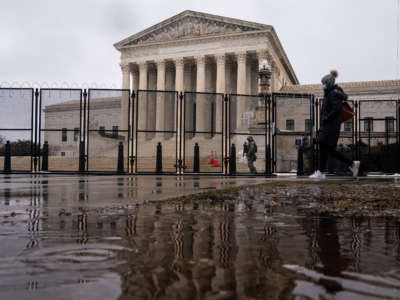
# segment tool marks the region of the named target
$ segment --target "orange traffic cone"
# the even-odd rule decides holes
[[[217,154],[215,151],[215,156],[213,165],[214,167],[218,167],[219,165],[219,163],[217,158]]]
[[[214,164],[214,155],[213,150],[211,150],[210,161],[209,159],[209,164]]]

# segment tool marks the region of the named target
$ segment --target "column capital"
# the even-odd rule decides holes
[[[245,52],[238,52],[240,53],[236,53],[236,55],[238,63],[245,63],[247,58],[247,53]]]
[[[166,60],[164,59],[158,59],[160,60],[156,60],[155,62],[158,68],[159,67],[165,67],[166,63]]]
[[[174,60],[175,66],[181,68],[183,68],[184,64],[184,59],[182,58],[178,58]]]
[[[203,66],[206,62],[206,56],[204,55],[199,55],[201,56],[196,56],[195,58],[197,65],[202,64]]]
[[[139,70],[143,70],[143,71],[147,70],[148,66],[147,62],[138,62]]]
[[[130,72],[131,68],[130,64],[128,63],[120,63],[120,65],[122,72],[126,73]]]
[[[226,55],[224,54],[219,54],[214,57],[216,57],[216,61],[218,65],[225,65],[226,63]]]

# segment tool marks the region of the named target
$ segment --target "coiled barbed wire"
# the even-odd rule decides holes
[[[61,82],[52,82],[50,83],[45,81],[43,82],[27,82],[29,81],[17,82],[18,81],[8,82],[4,81],[0,83],[0,88],[42,88],[40,89],[46,88],[51,89],[51,88],[74,89],[90,89],[88,88],[97,89],[116,89],[121,88],[117,84],[113,83],[109,84],[92,82],[90,84],[86,82],[80,83],[75,82],[69,83],[65,81]]]

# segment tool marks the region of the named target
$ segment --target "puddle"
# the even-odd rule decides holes
[[[105,195],[101,197],[94,182],[85,182],[86,189],[93,192],[80,196],[79,184],[57,193],[48,182],[44,191],[40,189],[28,196],[24,194],[18,202],[10,195],[0,197],[0,299],[37,299],[52,298],[119,299],[293,299],[297,296],[302,299],[400,299],[400,220],[395,218],[359,217],[326,218],[305,216],[299,209],[290,204],[292,193],[286,194],[285,204],[276,206],[269,200],[260,200],[257,195],[241,193],[238,200],[223,204],[207,202],[187,204],[150,203],[133,197],[134,188],[129,188],[124,181],[122,185],[108,185]],[[203,189],[207,189],[207,179],[198,179]],[[170,190],[170,181],[162,185]],[[193,182],[187,182],[185,186],[193,186]],[[105,185],[103,177],[99,185]]]

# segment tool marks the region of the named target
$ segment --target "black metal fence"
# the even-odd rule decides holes
[[[225,99],[223,94],[186,92],[183,98],[183,120],[182,124],[183,150],[183,173],[208,173],[223,174],[224,170],[225,145],[224,136],[225,110]]]
[[[312,172],[315,168],[315,146],[313,138],[315,137],[315,113],[314,96],[307,94],[278,94],[273,94],[273,137],[272,144],[273,152],[272,156],[273,164],[273,171],[277,173],[297,172],[298,166],[298,151],[301,146],[303,152],[303,169],[307,172]]]
[[[273,173],[295,173],[299,175],[311,173],[318,167],[318,146],[316,142],[319,126],[319,117],[322,100],[308,94],[283,94],[247,95],[208,93],[144,90],[133,91],[120,89],[58,89],[0,88],[0,172],[91,172],[133,174],[192,174],[249,175],[253,164],[258,173],[252,175],[269,176]],[[356,113],[355,117],[342,125],[338,149],[353,160],[361,159],[364,172],[400,173],[400,100],[362,100],[348,101]],[[256,160],[249,164],[245,151],[248,137],[252,137],[257,145]],[[347,169],[332,161],[328,165],[330,172],[342,175],[349,174]]]
[[[271,120],[272,116],[271,107],[271,95],[247,95],[233,94],[228,96],[228,114],[229,118],[228,127],[229,131],[228,135],[229,155],[229,164],[228,174],[250,174],[252,165],[253,165],[257,173],[255,174],[266,175],[271,174]],[[254,140],[257,146],[257,150],[256,157],[248,159],[247,154],[249,144],[248,137]]]

